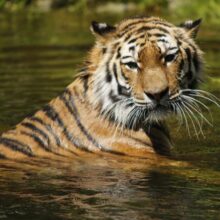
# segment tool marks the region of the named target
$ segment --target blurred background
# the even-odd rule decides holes
[[[7,165],[4,160],[0,165],[0,219],[20,219],[24,220],[57,219],[116,219],[127,220],[128,216],[132,219],[174,219],[190,219],[209,220],[220,219],[220,129],[220,108],[206,100],[202,100],[210,110],[211,114],[204,108],[202,109],[204,116],[214,126],[209,126],[201,116],[197,115],[198,119],[202,125],[202,132],[196,120],[188,117],[189,128],[184,124],[178,124],[177,117],[170,118],[168,122],[174,144],[172,154],[176,161],[187,161],[189,166],[175,166],[163,167],[140,165],[141,169],[133,162],[127,163],[122,160],[122,164],[119,170],[117,159],[101,158],[90,161],[72,160],[73,164],[44,160],[41,164],[46,168],[35,172],[22,164],[22,169],[15,169]],[[205,62],[204,82],[200,87],[220,98],[220,0],[139,0],[133,1],[127,0],[0,0],[0,133],[11,128],[28,115],[39,109],[54,97],[60,94],[68,84],[72,82],[77,71],[81,68],[87,53],[94,43],[94,37],[90,32],[89,27],[92,20],[110,23],[115,23],[128,16],[141,15],[148,15],[160,16],[177,25],[185,20],[203,18],[203,22],[196,40],[204,52]]]
[[[27,9],[32,11],[47,12],[52,10],[65,9],[73,12],[82,14],[105,13],[120,13],[136,11],[149,14],[166,15],[176,18],[187,17],[191,17],[192,15],[196,17],[202,17],[205,21],[218,22],[220,17],[220,0],[193,0],[195,1],[187,0],[183,1],[179,0],[126,0],[65,0],[0,0],[0,9],[4,11],[15,12],[13,11],[25,10]]]

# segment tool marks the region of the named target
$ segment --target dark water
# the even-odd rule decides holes
[[[29,161],[18,165],[7,162],[0,162],[0,219],[118,219],[148,219],[220,219],[220,111],[216,106],[207,102],[213,116],[213,128],[204,123],[203,130],[205,138],[200,135],[198,139],[192,130],[194,126],[190,125],[191,137],[189,137],[186,127],[182,125],[178,131],[177,120],[171,119],[169,123],[175,145],[172,150],[174,161],[172,165],[166,166],[149,165],[147,161],[130,161],[115,157],[75,158],[71,161],[56,161],[42,160],[40,168]],[[71,82],[93,41],[89,31],[89,21],[95,18],[80,18],[66,12],[60,12],[45,14],[30,14],[24,12],[20,14],[0,14],[0,132],[9,129],[30,113],[32,113],[58,94]],[[207,63],[205,83],[202,87],[220,97],[220,28],[204,27],[200,33],[199,43],[204,51]],[[204,112],[205,116],[211,120],[208,113]],[[119,19],[115,15],[113,20]]]

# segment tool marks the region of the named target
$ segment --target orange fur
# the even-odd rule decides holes
[[[80,156],[94,153],[104,155],[114,154],[119,155],[155,159],[159,157],[157,153],[161,145],[168,152],[171,145],[169,136],[162,126],[156,127],[152,126],[151,132],[147,133],[146,128],[132,129],[124,127],[105,117],[101,114],[102,102],[94,104],[94,93],[97,70],[103,61],[105,53],[112,54],[116,60],[122,45],[121,39],[125,39],[136,40],[137,44],[143,47],[139,52],[137,62],[141,65],[135,75],[133,70],[127,68],[125,64],[120,63],[120,67],[128,84],[132,87],[132,93],[133,97],[139,100],[143,100],[144,93],[157,94],[168,88],[171,96],[178,92],[179,88],[177,73],[179,65],[186,56],[184,47],[190,42],[196,52],[200,58],[201,52],[190,37],[188,32],[169,23],[159,18],[137,18],[124,20],[115,27],[105,31],[108,33],[98,34],[94,31],[97,38],[96,44],[90,52],[87,59],[86,70],[79,74],[75,81],[69,85],[64,93],[60,96],[54,99],[44,108],[35,113],[32,117],[27,118],[17,125],[15,129],[7,132],[3,133],[0,139],[0,150],[1,154],[10,159],[15,158],[19,159],[30,156],[28,152],[31,152],[33,157],[65,157]],[[156,35],[161,34],[161,27],[175,38],[182,41],[183,48],[180,49],[180,53],[174,62],[170,65],[166,65],[161,53],[156,44]],[[140,37],[138,32],[142,27],[151,30]],[[106,26],[102,24],[99,28],[105,28]]]

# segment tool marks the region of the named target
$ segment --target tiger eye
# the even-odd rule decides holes
[[[175,58],[175,54],[168,54],[170,55],[166,55],[164,59],[166,63],[169,62],[170,62]]]
[[[129,67],[131,69],[137,69],[138,67],[137,63],[135,62],[129,62],[124,64]]]

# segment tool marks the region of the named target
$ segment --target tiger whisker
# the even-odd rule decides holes
[[[181,97],[184,102],[185,100],[185,103],[189,106],[190,104],[190,108],[192,106],[195,108],[202,114],[202,110],[196,101],[196,99],[192,100],[194,99],[190,99],[193,97],[186,96],[184,95]],[[204,121],[202,117],[201,119],[201,125],[203,125],[203,121]]]
[[[191,89],[191,93],[193,90],[195,94],[196,91],[196,93],[205,94],[208,96],[214,98],[212,99],[216,99],[216,101],[220,102],[220,99],[218,97],[211,93],[206,91],[197,89],[193,89],[192,91]],[[190,91],[190,89],[184,89],[186,90],[182,90],[185,91]]]
[[[138,108],[134,108],[130,113],[129,123],[129,127],[131,127],[133,131],[135,123],[135,121],[136,117],[137,119],[136,115],[137,111]]]
[[[207,110],[208,110],[211,120],[211,122],[209,123],[213,124],[213,118],[212,114],[210,110],[206,105],[205,107],[205,104],[198,100],[192,97],[183,95],[182,98],[186,99],[188,100],[188,104],[189,103],[196,108],[197,108],[197,109],[200,113],[201,115],[202,113],[202,111],[199,105],[197,104],[199,104],[205,108]],[[201,117],[202,121],[202,125],[203,123],[203,119],[205,118]]]
[[[184,110],[179,103],[176,103],[179,108],[180,112],[181,111],[185,122],[186,128],[188,132],[189,137],[191,137],[190,132],[190,131],[187,118],[185,114]]]
[[[184,92],[190,92],[190,93],[191,98],[192,96],[202,98],[209,101],[213,103],[219,107],[220,107],[220,104],[217,102],[220,102],[220,100],[214,95],[208,92],[201,90],[197,90],[185,89],[181,91]]]
[[[211,118],[212,124],[213,122],[213,117],[211,112],[209,108],[209,106],[208,108],[205,104],[198,100],[193,97],[183,95],[183,99],[184,98],[188,100],[190,99],[189,103],[190,102],[192,104],[202,113],[202,111],[198,104],[199,104],[203,107],[208,111]]]
[[[196,120],[199,127],[201,133],[204,138],[205,136],[203,130],[203,124],[204,120],[200,115],[199,113],[199,115],[201,119],[201,123],[198,118],[198,117],[195,116],[195,112],[194,114],[193,111],[195,109],[192,109],[193,107],[191,103],[185,103],[187,104],[189,109],[190,109],[194,116],[195,120]]]
[[[183,123],[183,118],[182,113],[179,109],[175,102],[173,104],[171,101],[171,104],[170,102],[171,106],[173,106],[175,112],[179,115],[180,115],[180,118],[178,118],[179,126],[177,130],[178,131],[179,131],[181,126]]]
[[[191,104],[191,108],[199,114],[201,118],[205,120],[207,124],[210,124],[208,125],[213,126],[211,122],[202,114],[202,112],[197,109],[192,105]],[[189,104],[189,103],[188,102],[188,104]]]
[[[208,107],[202,102],[197,99],[196,99],[193,97],[185,95],[182,95],[180,96],[189,100],[190,99],[192,103],[196,103],[195,102],[199,104],[204,107],[208,112],[209,110],[209,113],[211,113],[210,109],[208,108],[210,107]]]
[[[188,110],[189,114],[191,114],[197,124],[198,124],[200,131],[199,131],[202,135],[204,138],[204,134],[202,128],[202,127],[198,119],[190,108],[192,106],[190,104],[184,101],[183,102],[184,107]],[[198,139],[198,134],[199,134],[196,129],[196,135]],[[195,130],[195,125],[194,128]]]
[[[205,99],[213,103],[219,107],[220,107],[220,104],[219,104],[214,100],[208,97],[201,94],[192,94],[192,96],[193,96]]]
[[[188,115],[189,118],[193,126],[193,128],[195,132],[197,139],[199,140],[197,129],[194,122],[192,116],[191,118],[191,114],[188,108],[183,101],[182,104],[183,105],[185,109],[186,115]]]

